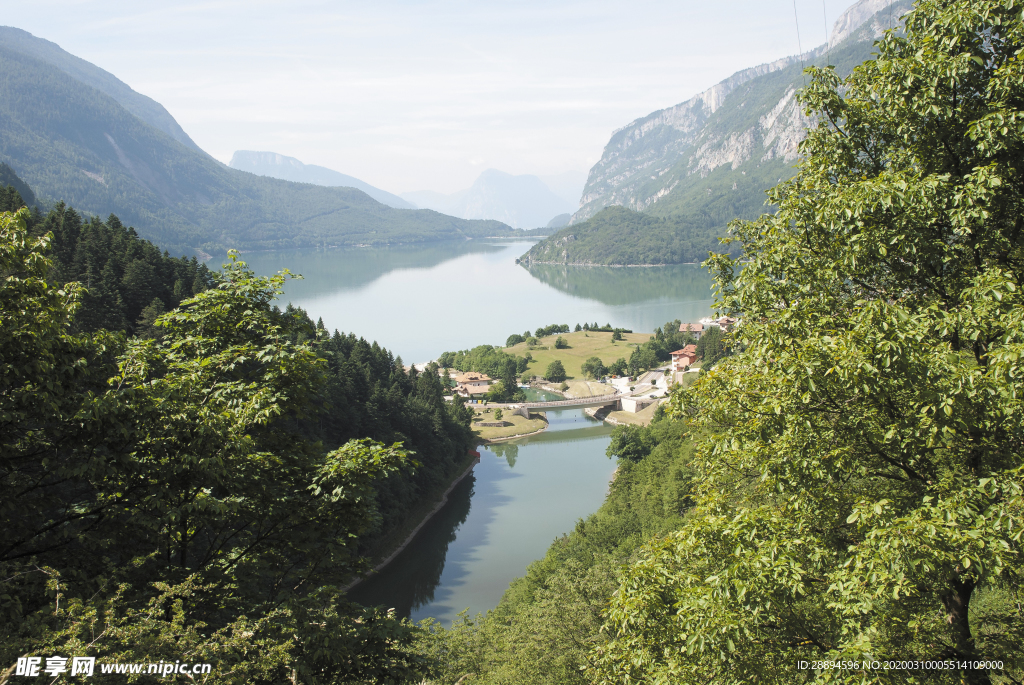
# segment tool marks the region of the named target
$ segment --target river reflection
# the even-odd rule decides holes
[[[301,300],[324,296],[339,291],[360,289],[393,272],[412,269],[427,270],[444,262],[466,255],[501,252],[506,246],[496,243],[467,240],[463,241],[430,243],[421,245],[402,245],[391,247],[337,249],[325,250],[295,250],[246,253],[241,258],[262,274],[269,275],[286,268],[303,276],[302,280],[291,281],[287,287],[288,298]]]
[[[475,241],[387,248],[247,253],[243,257],[258,274],[270,275],[285,267],[304,276],[305,280],[287,282],[282,300],[305,308],[314,321],[321,317],[329,330],[347,331],[379,343],[408,362],[426,362],[446,351],[465,349],[481,344],[501,345],[510,334],[551,324],[606,323],[640,332],[649,332],[671,320],[695,321],[711,312],[711,275],[694,265],[613,268],[534,265],[528,271],[514,261],[530,247],[532,242],[487,242]]]
[[[548,413],[549,429],[544,433],[514,441],[481,447],[481,460],[472,474],[453,490],[445,507],[423,528],[418,536],[389,566],[349,592],[354,602],[395,608],[398,614],[417,620],[430,616],[447,623],[466,607],[474,614],[494,608],[514,577],[523,575],[530,562],[542,557],[553,540],[571,529],[577,520],[597,510],[603,499],[615,464],[604,456],[611,429],[576,409]]]
[[[647,267],[621,267],[581,266],[546,264],[530,264],[521,266],[533,277],[563,292],[574,296],[598,301],[608,305],[621,305],[666,299],[690,302],[704,302],[711,298],[711,282],[708,272],[696,264],[667,265]]]

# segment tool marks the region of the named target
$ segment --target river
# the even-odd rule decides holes
[[[407,362],[431,360],[448,350],[466,349],[481,344],[501,345],[509,334],[553,323],[606,323],[643,333],[672,320],[694,321],[708,314],[711,305],[710,276],[695,265],[620,268],[535,265],[528,269],[514,262],[532,243],[520,241],[464,242],[449,244],[342,250],[250,253],[242,256],[258,274],[271,274],[286,267],[305,278],[287,282],[282,300],[303,307],[314,320],[322,318],[328,329],[355,333],[392,350]],[[448,502],[390,565],[349,592],[351,599],[369,605],[383,605],[415,620],[432,617],[446,624],[465,608],[473,614],[494,609],[512,579],[523,575],[529,563],[542,557],[554,539],[571,531],[577,520],[595,512],[605,497],[615,464],[605,456],[611,429],[578,410],[548,412],[549,428],[542,434],[482,447],[480,464],[450,493]]]
[[[544,433],[515,441],[480,447],[481,460],[472,473],[453,490],[447,503],[391,564],[349,592],[350,599],[368,605],[385,605],[414,620],[432,617],[446,624],[465,608],[473,614],[494,608],[512,579],[522,575],[530,562],[543,556],[553,539],[571,530],[577,520],[594,512],[604,499],[615,464],[604,455],[611,429],[578,410],[548,412],[549,428]]]

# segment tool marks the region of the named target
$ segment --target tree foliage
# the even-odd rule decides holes
[[[556,359],[549,364],[545,372],[545,378],[550,381],[555,382],[559,382],[564,381],[567,377],[565,368],[561,361]]]
[[[0,285],[0,579],[0,660],[7,664],[28,653],[70,653],[138,663],[162,658],[213,662],[220,678],[276,684],[293,674],[303,682],[397,681],[416,677],[424,664],[408,650],[414,629],[385,611],[352,606],[336,588],[364,564],[358,554],[359,537],[378,524],[374,493],[377,484],[411,464],[413,457],[399,444],[354,439],[331,451],[310,438],[304,424],[321,416],[320,397],[329,380],[327,365],[310,342],[296,342],[308,324],[301,316],[270,306],[285,277],[257,278],[240,263],[231,263],[212,287],[155,320],[161,339],[126,338],[120,333],[77,334],[72,324],[85,290],[75,281],[61,288],[48,279],[55,266],[46,254],[51,238],[29,236],[24,209],[18,215],[0,214],[0,264],[6,277]]]
[[[813,70],[803,102],[821,123],[808,135],[798,176],[769,193],[779,214],[732,226],[742,257],[715,256],[720,309],[743,314],[732,341],[745,348],[673,398],[673,410],[709,433],[698,449],[697,505],[681,529],[653,542],[624,576],[607,614],[610,642],[601,649],[596,675],[601,682],[792,682],[796,659],[1001,660],[1017,682],[1021,678],[1024,619],[1020,607],[1024,489],[1020,358],[1024,348],[1024,188],[1020,165],[1024,155],[1024,24],[1020,2],[987,0],[922,1],[907,18],[905,37],[890,31],[878,45],[879,55],[842,81],[830,70]],[[856,682],[998,682],[1004,675],[990,670],[874,671],[854,668],[805,673],[810,680]]]
[[[463,615],[448,629],[430,621],[427,634],[418,635],[417,645],[436,668],[430,681],[436,685],[453,685],[463,678],[463,685],[496,685],[510,683],[580,684],[591,682],[588,667],[594,666],[594,649],[608,639],[601,631],[602,613],[617,584],[617,571],[654,535],[667,533],[680,525],[691,503],[693,441],[684,434],[685,422],[666,418],[644,428],[630,427],[630,434],[643,433],[642,441],[649,446],[646,456],[636,459],[621,457],[607,497],[598,511],[579,521],[573,530],[554,541],[543,558],[530,565],[523,576],[513,582],[494,611],[473,618]],[[504,448],[515,448],[513,443],[505,443]]]
[[[595,356],[587,359],[581,364],[581,370],[585,378],[596,379],[601,378],[606,374],[608,370],[604,365],[601,359]]]

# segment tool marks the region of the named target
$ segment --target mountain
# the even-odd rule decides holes
[[[401,197],[419,206],[428,208],[465,219],[488,219],[501,221],[515,228],[532,228],[546,226],[554,216],[575,210],[574,203],[556,195],[539,177],[532,175],[513,175],[493,169],[483,171],[470,188],[450,195],[429,191],[418,191],[401,194]]]
[[[272,152],[258,151],[236,151],[229,163],[229,167],[255,174],[294,182],[333,187],[351,187],[362,191],[382,204],[401,209],[417,209],[415,205],[393,194],[375,187],[358,179],[322,166],[304,164],[300,160]]]
[[[378,202],[360,190],[293,183],[231,169],[173,134],[180,129],[163,107],[137,94],[113,76],[23,32],[7,31],[0,51],[0,161],[9,164],[43,201],[63,200],[82,212],[102,216],[113,212],[144,237],[177,254],[203,249],[210,252],[233,248],[245,250],[433,241],[511,234],[512,229],[496,221],[466,221],[427,210],[394,209]]]
[[[675,264],[699,261],[706,257],[708,244],[692,244],[692,239],[672,219],[634,211],[620,206],[608,206],[581,224],[563,230],[536,244],[519,261],[523,263],[589,265],[648,265]]]
[[[12,187],[18,192],[27,207],[32,207],[38,205],[33,190],[17,175],[11,167],[4,163],[0,163],[0,191]]]
[[[567,213],[565,213],[556,216],[550,220],[546,226],[546,228],[560,228],[566,226],[571,219],[572,215]]]
[[[563,199],[571,206],[573,211],[579,208],[581,196],[588,178],[588,171],[573,170],[558,174],[537,176],[541,181],[550,188],[553,193]]]
[[[737,202],[720,198],[742,182],[742,177],[754,173],[768,181],[763,190],[792,175],[791,165],[797,158],[799,145],[810,122],[803,116],[794,94],[805,83],[804,66],[833,64],[842,75],[871,56],[872,42],[911,8],[911,0],[860,0],[835,21],[829,43],[801,55],[791,56],[743,70],[680,104],[649,114],[614,132],[599,161],[590,171],[579,208],[570,223],[580,223],[607,206],[620,205],[665,216],[714,214],[718,206],[737,207],[739,217],[752,218],[761,211],[764,195]],[[723,228],[731,210],[711,220]],[[705,182],[716,170],[730,170],[710,184]]]
[[[68,53],[54,43],[47,41],[18,28],[3,26],[0,30],[0,46],[15,52],[35,58],[59,69],[81,83],[88,85],[109,96],[131,113],[153,127],[169,135],[174,139],[198,152],[203,152],[185,132],[165,108],[150,98],[135,91],[111,74],[82,59]]]
[[[911,0],[898,0],[890,7],[885,0],[859,0],[836,21],[829,43],[801,55],[788,57],[741,71],[681,104],[645,116],[614,132],[598,163],[591,169],[579,208],[568,226],[536,245],[520,259],[526,263],[551,261],[574,264],[623,264],[619,259],[650,258],[650,262],[627,262],[660,264],[671,258],[684,262],[703,261],[709,252],[723,249],[717,241],[733,218],[752,219],[766,211],[764,190],[793,175],[799,145],[811,123],[803,114],[794,95],[805,82],[805,66],[833,64],[841,75],[848,74],[855,66],[871,58],[873,41],[911,7]],[[665,222],[649,222],[664,241],[659,252],[647,238],[641,254],[629,249],[640,221],[628,213],[603,214],[607,208],[619,206]],[[621,232],[614,230],[613,217],[624,221]]]

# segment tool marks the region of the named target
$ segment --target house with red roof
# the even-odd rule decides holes
[[[697,361],[696,345],[690,344],[679,350],[670,353],[672,360],[672,368],[673,372],[683,371]]]

